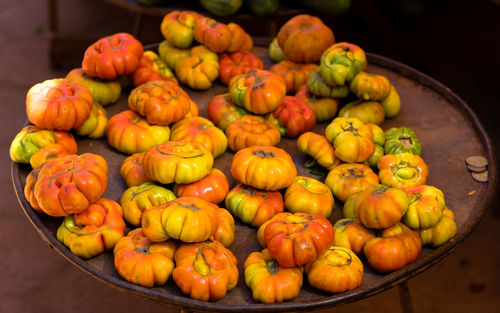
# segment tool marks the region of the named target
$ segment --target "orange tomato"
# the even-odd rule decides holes
[[[387,154],[380,158],[377,164],[379,171],[379,177],[382,184],[401,189],[419,186],[420,185],[425,185],[428,174],[428,168],[424,160],[419,156],[408,152],[396,155]]]
[[[224,53],[220,54],[219,59],[220,67],[219,72],[219,76],[220,80],[223,84],[227,85],[232,78],[238,75],[244,74],[253,68],[264,69],[264,65],[262,61],[258,56],[247,50],[238,51],[231,53]]]
[[[409,199],[405,192],[395,188],[391,188],[380,184],[376,184],[367,187],[367,188],[348,197],[343,208],[344,217],[351,218],[357,217],[367,228],[381,229],[386,228],[400,221],[408,209]]]
[[[141,85],[131,91],[128,100],[129,108],[145,117],[148,122],[155,125],[168,125],[181,119],[189,112],[192,100],[186,92],[174,82],[170,81],[152,81]]]
[[[267,245],[270,254],[282,267],[294,267],[301,266],[313,261],[330,247],[334,239],[334,230],[331,224],[325,217],[316,214],[296,213],[290,215],[279,217],[271,221],[264,230],[263,238]]]
[[[197,116],[185,118],[172,125],[171,140],[177,141],[181,140],[192,141],[197,141],[200,143],[211,152],[214,158],[221,156],[226,151],[228,143],[226,136],[223,131],[218,128],[209,120],[203,117]]]
[[[313,110],[308,106],[307,106],[303,100],[293,96],[285,96],[281,105],[266,117],[280,130],[282,135],[290,138],[294,138],[305,132],[310,130],[316,124],[316,117]]]
[[[144,156],[144,151],[139,153],[135,153],[124,160],[120,168],[120,173],[125,182],[128,187],[133,186],[138,186],[144,183],[153,181],[144,174],[143,165],[142,167]]]
[[[229,53],[240,51],[247,51],[252,50],[253,46],[253,41],[251,36],[246,32],[245,32],[243,28],[237,24],[229,22],[227,25],[231,33],[231,38],[227,50]]]
[[[334,203],[334,198],[329,188],[321,182],[313,178],[301,176],[297,176],[294,181],[286,190],[284,198],[285,200],[285,207],[294,214],[299,212],[313,214],[318,214],[328,218],[331,214]]]
[[[320,98],[310,93],[308,89],[306,84],[299,87],[295,96],[300,99],[304,100],[307,105],[312,108],[316,116],[316,120],[319,122],[325,122],[331,120],[336,114],[339,106],[340,100],[338,99],[327,97],[322,97]]]
[[[86,259],[91,258],[113,248],[118,240],[123,237],[126,226],[122,214],[122,209],[119,204],[112,200],[101,198],[97,202],[93,203],[83,212],[67,216],[57,231],[57,239],[70,249],[72,253]]]
[[[199,180],[207,175],[212,167],[214,160],[211,152],[205,148],[202,144],[197,141],[169,141],[163,144],[154,146],[146,151],[143,162],[143,167],[145,175],[155,181],[165,184],[175,183],[180,184],[185,184],[194,182]]]
[[[143,212],[141,222],[144,233],[151,241],[160,242],[172,238],[180,240],[184,242],[200,242],[208,239],[215,234],[218,227],[217,205],[192,197],[181,197],[165,203],[165,204],[153,207]]]
[[[375,237],[375,230],[367,228],[357,219],[353,218],[345,218],[339,220],[334,224],[335,236],[333,244],[334,246],[343,247],[348,249],[359,255],[359,254],[363,253],[363,248],[367,241]]]
[[[107,182],[108,166],[104,158],[96,154],[90,153],[85,153],[80,155],[70,155],[64,156],[50,160],[28,175],[27,182],[25,189],[26,198],[32,200],[31,205],[51,216],[65,216],[74,213],[79,213],[84,211],[88,208],[90,204],[99,200],[105,191],[107,186]]]
[[[335,155],[335,150],[328,140],[323,136],[316,134],[312,132],[306,132],[298,137],[297,142],[297,146],[300,151],[310,156],[316,160],[318,164],[327,169],[331,170],[337,166],[342,162]]]
[[[216,231],[213,236],[215,240],[221,242],[225,247],[229,247],[233,243],[235,236],[235,223],[233,218],[230,212],[223,208],[218,208],[217,213],[218,222],[218,226]]]
[[[252,296],[255,301],[266,303],[275,303],[293,299],[299,294],[303,281],[303,267],[286,268],[281,266],[270,255],[268,249],[265,249],[260,252],[252,252],[246,259],[244,264],[246,285],[252,290]]]
[[[65,79],[51,79],[35,85],[30,88],[27,94],[26,101],[26,111],[29,121],[36,126],[44,129],[69,131],[82,125],[89,116],[93,105],[93,101],[92,94],[83,84]]]
[[[256,114],[265,114],[270,112],[277,108],[281,104],[286,93],[286,87],[285,80],[279,75],[269,71],[256,69],[252,69],[244,74],[239,75],[232,78],[229,83],[229,93],[233,102],[237,105],[243,107],[249,111]]]
[[[367,242],[364,247],[364,253],[366,256],[371,267],[380,272],[390,272],[402,268],[415,260],[418,256],[422,247],[422,243],[419,235],[402,223],[398,222],[392,226],[383,230],[380,236],[372,239]]]
[[[91,77],[96,77],[104,79],[114,79],[122,75],[128,75],[133,73],[139,65],[142,56],[144,51],[142,44],[130,34],[126,33],[119,33],[102,38],[88,47],[84,54],[82,62],[82,69],[85,74]]]
[[[176,249],[176,243],[172,240],[156,243],[149,240],[144,234],[142,228],[138,228],[129,232],[127,236],[120,239],[116,244],[114,248],[114,266],[120,276],[129,282],[147,287],[159,286],[165,284],[169,278],[175,266],[173,260]]]
[[[227,178],[223,172],[216,168],[212,168],[206,176],[198,181],[188,184],[174,184],[173,191],[177,197],[182,197],[187,196],[192,197],[196,197],[215,204],[218,204],[224,200],[229,190],[229,183]]]
[[[132,75],[132,80],[135,87],[151,81],[160,80],[164,80],[173,82],[177,83],[175,76],[164,61],[153,51],[145,51],[140,61],[139,65]]]
[[[201,18],[201,15],[196,12],[187,10],[181,11],[174,10],[164,16],[160,28],[162,34],[167,41],[177,48],[187,49],[192,45],[194,37],[194,28]]]
[[[70,154],[63,145],[54,143],[55,144],[49,144],[40,149],[31,156],[30,160],[30,164],[32,167],[34,169],[40,166],[49,160],[55,158],[68,155]]]
[[[295,16],[286,22],[279,30],[276,38],[285,56],[289,59],[296,62],[311,63],[319,61],[323,52],[335,42],[334,34],[331,29],[327,26],[317,17],[305,14],[301,14]]]
[[[371,185],[379,183],[378,176],[374,173],[372,169],[365,165],[356,163],[344,163],[333,168],[328,174],[325,180],[325,184],[330,188],[334,196],[338,198],[341,202],[345,202],[349,196],[365,189]]]
[[[373,134],[371,128],[362,122],[357,118],[351,118],[337,117],[329,124],[325,130],[325,135],[329,142],[333,143],[336,156],[341,160],[348,163],[361,162],[365,161],[371,157],[375,150],[375,145],[373,141]]]
[[[297,171],[290,155],[282,149],[270,146],[252,146],[238,151],[233,158],[231,166],[231,173],[234,179],[244,184],[260,189],[275,191],[287,187],[292,184],[297,174]]]
[[[285,80],[287,93],[293,93],[297,91],[301,86],[306,84],[308,77],[311,72],[319,70],[319,65],[312,63],[302,64],[304,63],[298,63],[288,60],[284,60],[272,66],[269,70],[282,76]]]
[[[106,134],[108,142],[111,146],[119,151],[130,155],[136,153],[145,151],[149,148],[156,145],[161,144],[169,140],[170,136],[170,129],[168,126],[152,125],[146,121],[143,117],[131,110],[125,110],[111,117],[108,122],[106,130]]]
[[[122,206],[124,218],[128,223],[134,226],[140,226],[143,212],[150,208],[162,205],[172,200],[177,199],[173,192],[165,188],[149,182],[147,182],[140,185],[130,187],[124,191],[120,199],[120,205]]]
[[[227,127],[225,132],[228,139],[229,148],[233,151],[238,151],[244,148],[257,145],[262,145],[273,146],[279,143],[281,139],[281,135],[278,129],[270,122],[259,116],[247,114],[232,123]]]
[[[331,293],[338,293],[357,288],[361,285],[363,274],[363,265],[360,259],[350,250],[346,248],[331,246],[326,252],[321,255],[315,260],[305,266],[305,271],[307,275],[310,285],[321,290]]]
[[[238,277],[237,260],[231,251],[227,249],[218,241],[209,240],[204,242],[189,244],[182,244],[176,252],[175,257],[176,267],[173,272],[173,278],[177,285],[184,293],[195,299],[205,301],[215,301],[225,296],[228,291],[237,286]]]
[[[198,90],[205,90],[211,87],[213,82],[219,75],[219,59],[216,53],[213,52],[204,46],[200,45],[195,47],[190,50],[190,56],[186,58],[181,59],[176,63],[175,68],[176,75],[180,82],[186,84],[193,89]]]
[[[231,31],[226,24],[220,23],[213,19],[206,17],[202,16],[197,24],[195,24],[194,31],[194,37],[196,41],[207,47],[214,52],[218,53],[226,51],[228,49],[231,39]]]

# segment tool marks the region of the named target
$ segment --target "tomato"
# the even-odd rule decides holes
[[[274,110],[279,106],[280,106],[286,93],[286,87],[285,80],[279,75],[269,71],[256,69],[252,69],[246,73],[233,77],[229,83],[229,93],[233,102],[237,105],[243,107],[249,111],[256,114],[265,114]]]
[[[392,226],[383,230],[380,236],[369,240],[364,247],[364,253],[366,256],[371,267],[380,272],[390,272],[401,268],[414,261],[418,256],[422,247],[422,243],[420,238],[417,234],[402,223],[397,223]]]
[[[285,96],[281,105],[266,117],[269,120],[280,130],[281,134],[290,138],[294,138],[305,132],[310,130],[316,124],[316,117],[314,111],[302,100],[293,96]]]
[[[279,191],[268,191],[257,189],[247,185],[239,184],[232,189],[228,193],[225,200],[225,205],[227,209],[236,216],[240,218],[245,223],[250,224],[255,227],[259,227],[274,216],[284,210],[284,206],[283,197]]]
[[[211,152],[214,158],[221,156],[227,150],[228,141],[223,131],[218,128],[208,119],[198,116],[185,118],[172,125],[171,140],[177,141],[181,140],[190,141],[197,141],[200,143]]]
[[[297,91],[302,85],[306,84],[308,77],[311,72],[319,70],[319,66],[317,64],[311,63],[306,64],[293,62],[288,60],[284,60],[272,66],[269,70],[282,76],[285,80],[287,93],[293,93]]]
[[[343,209],[344,217],[351,218],[357,217],[366,227],[370,228],[381,229],[386,228],[399,222],[408,209],[409,199],[405,192],[395,188],[390,188],[380,184],[376,184],[367,187],[367,188],[350,196],[346,201]]]
[[[184,242],[198,242],[206,240],[215,234],[218,227],[218,219],[217,212],[218,208],[216,205],[194,197],[181,197],[165,203],[165,204],[153,207],[143,212],[141,220],[142,227],[145,234],[151,241],[160,242],[171,238],[178,239]],[[180,220],[184,222],[179,223]]]
[[[258,145],[273,146],[278,144],[281,139],[281,135],[279,131],[271,122],[264,119],[263,117],[254,115],[247,114],[233,122],[227,127],[225,132],[227,136],[229,146],[232,151],[237,151],[252,146]]]
[[[334,203],[334,198],[329,188],[321,182],[313,178],[301,176],[297,176],[294,181],[286,190],[284,198],[285,198],[285,205],[287,209],[293,213],[301,212],[303,213],[318,214],[328,218],[332,211]]]
[[[171,81],[152,81],[141,85],[132,90],[128,98],[128,106],[134,111],[145,117],[150,124],[157,125],[168,125],[181,119],[189,112],[192,100],[186,92],[175,83]]]
[[[227,249],[218,241],[209,240],[204,242],[189,244],[182,244],[176,252],[175,257],[176,267],[173,272],[173,278],[179,288],[186,294],[195,299],[205,301],[209,300],[214,301],[224,297],[228,291],[236,287],[239,276],[237,266],[237,260],[231,251]]]
[[[116,243],[124,234],[126,226],[122,216],[122,209],[119,204],[111,200],[100,198],[97,202],[93,203],[83,212],[66,216],[63,222],[57,231],[57,239],[70,249],[73,254],[88,259],[100,254],[107,250],[113,249]]]
[[[330,247],[334,239],[334,231],[332,225],[325,217],[315,214],[295,213],[290,215],[282,216],[271,220],[264,230],[264,240],[271,256],[283,267],[295,267],[303,265],[313,261]]]
[[[377,166],[379,170],[379,174],[380,182],[385,185],[402,189],[410,187],[413,187],[425,184],[428,174],[428,168],[424,160],[420,156],[409,153],[402,153],[397,155],[386,154],[379,160]]]
[[[371,185],[379,183],[378,175],[374,173],[372,169],[365,165],[356,163],[344,163],[332,169],[328,174],[325,180],[325,184],[330,188],[334,196],[338,198],[341,202],[345,202],[349,196],[365,189]]]
[[[224,200],[229,190],[229,183],[227,178],[221,170],[214,168],[213,167],[205,177],[195,182],[188,184],[174,184],[173,190],[177,197],[181,197],[185,196],[196,197],[215,204],[218,204]]]
[[[305,266],[305,271],[310,285],[321,290],[331,293],[338,293],[357,288],[361,285],[363,274],[363,265],[360,259],[350,250],[346,248],[331,246],[327,251],[322,254],[315,260]]]
[[[245,281],[247,286],[252,290],[252,296],[255,301],[266,303],[272,303],[281,302],[295,298],[299,294],[303,280],[303,267],[286,268],[279,265],[277,261],[270,256],[268,249],[265,249],[260,252],[252,252],[245,261],[244,266]]]
[[[252,146],[238,151],[234,156],[231,166],[231,173],[234,179],[244,184],[260,189],[275,191],[287,187],[292,184],[297,174],[297,171],[290,155],[282,149],[270,146]]]
[[[373,134],[371,128],[367,126],[357,118],[351,118],[337,117],[328,125],[325,131],[325,135],[328,140],[334,144],[335,152],[336,156],[343,161],[349,163],[362,162],[370,158],[375,150],[375,145],[373,142]]]
[[[139,65],[142,56],[144,51],[143,46],[138,40],[128,33],[118,33],[113,35],[101,38],[86,49],[82,62],[82,69],[85,74],[91,77],[114,80],[119,76],[132,74]]]
[[[116,270],[120,276],[129,282],[147,287],[152,287],[155,285],[164,285],[170,277],[175,265],[173,260],[176,249],[176,243],[172,240],[156,243],[149,240],[144,234],[142,228],[138,228],[129,232],[127,236],[119,239],[114,248],[114,265]]]
[[[147,182],[138,186],[132,186],[125,190],[120,199],[120,204],[122,207],[125,220],[130,224],[134,226],[140,226],[143,212],[150,208],[162,205],[172,200],[176,199],[176,196],[169,190],[165,188],[149,182]]]
[[[163,144],[154,146],[146,151],[143,162],[143,167],[145,175],[153,180],[164,184],[175,183],[181,184],[191,183],[199,180],[207,175],[212,167],[214,160],[210,151],[205,148],[202,144],[196,141],[169,141]]]

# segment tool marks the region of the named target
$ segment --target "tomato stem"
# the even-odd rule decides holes
[[[275,261],[277,260],[271,259],[267,259],[269,260],[265,260],[265,266],[269,273],[273,275],[278,273],[279,271],[279,264]]]
[[[270,158],[275,158],[275,156],[273,152],[269,152],[261,150],[258,150],[251,152],[258,157],[263,158],[261,159]]]

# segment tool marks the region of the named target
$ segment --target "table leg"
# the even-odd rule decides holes
[[[54,46],[56,41],[58,26],[58,11],[57,0],[47,0],[47,13],[48,33],[49,49],[49,53],[50,63],[51,67],[57,67],[58,63],[57,59],[55,56],[55,50]]]
[[[405,281],[399,285],[399,291],[402,313],[413,313],[414,311],[412,305],[410,293],[408,286],[407,281]]]
[[[143,14],[142,12],[138,12],[136,16],[136,18],[134,23],[133,36],[138,39],[141,31],[142,25]]]

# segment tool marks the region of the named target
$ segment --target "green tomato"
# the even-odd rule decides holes
[[[105,133],[108,120],[105,109],[98,103],[94,103],[90,115],[86,121],[79,127],[75,129],[75,133],[80,136],[86,136],[95,139],[103,137]]]
[[[16,163],[22,163],[29,164],[30,162],[31,156],[43,147],[49,144],[57,142],[55,136],[53,132],[49,130],[43,130],[31,125],[25,127],[16,135],[11,144],[10,149],[10,156],[12,160]]]
[[[67,73],[66,79],[78,82],[84,85],[92,93],[93,101],[105,106],[117,102],[121,95],[122,88],[119,80],[103,80],[96,78],[92,78],[84,74],[82,68],[76,68]]]
[[[391,128],[385,132],[386,139],[384,147],[385,154],[393,154],[395,155],[407,152],[416,155],[421,155],[421,145],[417,137],[413,131],[409,128],[403,127],[399,127],[397,128]]]
[[[139,186],[131,186],[123,193],[119,203],[123,209],[123,215],[125,220],[132,225],[136,226],[140,226],[142,213],[149,208],[164,204],[176,198],[175,194],[171,191],[163,187],[154,184],[150,182],[146,182]]]
[[[385,112],[385,116],[388,118],[392,118],[394,117],[400,112],[401,108],[401,103],[399,95],[396,89],[391,84],[391,89],[388,96],[385,99],[381,100],[381,104]]]
[[[158,53],[160,57],[167,65],[171,70],[175,70],[175,67],[178,61],[185,58],[190,57],[190,49],[184,49],[178,48],[170,44],[168,41],[164,40],[160,44],[158,48]]]
[[[359,47],[353,44],[342,42],[333,45],[330,47],[322,54],[320,62],[320,71],[322,76],[325,80],[325,82],[331,86],[344,85],[352,80],[360,71],[366,67],[366,56],[363,50]]]
[[[270,44],[269,47],[269,56],[271,60],[275,63],[278,63],[284,60],[286,60],[286,57],[283,52],[281,48],[278,43],[276,38],[274,38]]]
[[[367,126],[371,128],[373,136],[373,142],[378,145],[382,146],[383,149],[385,142],[385,134],[383,130],[380,126],[377,125],[372,123],[368,123]]]
[[[229,16],[235,14],[239,10],[243,3],[243,0],[200,0],[201,5],[208,11],[213,14],[219,16]]]
[[[366,165],[372,168],[376,168],[379,160],[383,155],[384,157],[384,148],[381,146],[377,144],[375,144],[375,150],[371,157],[363,163]]]
[[[346,98],[349,94],[349,87],[346,85],[330,86],[325,82],[320,73],[320,71],[315,71],[310,74],[307,81],[307,87],[310,92],[315,95],[320,97],[341,98]]]
[[[278,9],[279,5],[279,0],[247,0],[249,1],[245,1],[245,5],[255,14],[259,16],[263,16],[268,15],[275,13]]]

